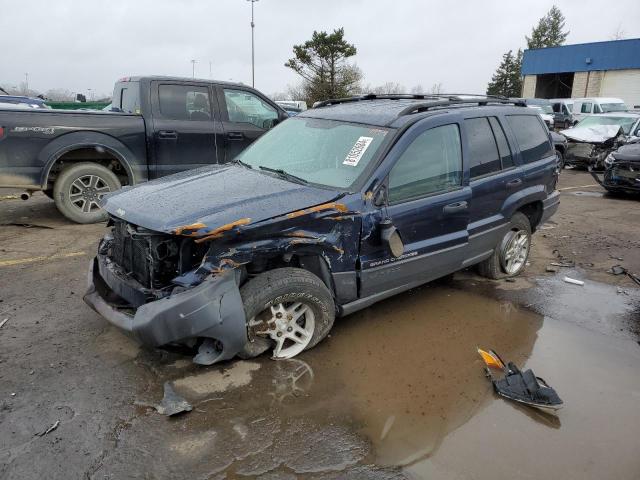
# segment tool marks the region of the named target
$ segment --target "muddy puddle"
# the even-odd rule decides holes
[[[637,478],[640,473],[640,414],[640,347],[633,340],[603,334],[602,328],[582,328],[604,312],[587,302],[582,306],[593,315],[581,323],[564,321],[585,291],[564,291],[560,282],[539,285],[512,304],[481,282],[457,282],[420,288],[338,321],[327,341],[294,359],[276,362],[264,357],[206,368],[189,365],[179,356],[136,360],[142,364],[153,362],[157,386],[143,401],[160,400],[162,383],[166,380],[195,407],[191,413],[174,418],[162,417],[149,408],[137,407],[137,413],[119,433],[117,449],[96,474],[116,477],[129,471],[146,471],[152,476],[182,478],[529,478]],[[493,349],[520,366],[530,368],[558,390],[566,405],[557,416],[544,415],[495,397],[476,352],[477,345]],[[625,294],[608,301],[626,312],[630,301]],[[548,312],[532,306],[550,295],[556,297]]]

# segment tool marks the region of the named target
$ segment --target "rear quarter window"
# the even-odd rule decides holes
[[[531,163],[553,154],[553,149],[546,129],[537,116],[529,115],[508,115],[506,118],[509,123],[518,143],[520,150],[523,163]]]

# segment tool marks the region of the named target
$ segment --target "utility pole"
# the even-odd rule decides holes
[[[191,60],[192,66],[192,78],[195,78],[195,64],[198,62],[194,59]]]
[[[254,19],[254,3],[259,0],[246,0],[251,2],[251,50],[252,72],[252,87],[255,87],[255,64],[254,43],[254,30],[255,26]]]
[[[28,95],[29,90],[28,81],[28,73],[25,73],[25,95]]]
[[[209,61],[209,76],[211,80],[212,77],[212,61]]]

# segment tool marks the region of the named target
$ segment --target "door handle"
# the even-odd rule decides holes
[[[523,183],[522,179],[518,179],[520,178],[513,180],[506,183],[507,188],[514,188],[522,184]]]
[[[446,214],[451,214],[466,210],[468,207],[468,203],[465,201],[461,201],[455,203],[449,204],[445,206],[444,205],[443,212]]]
[[[241,132],[228,132],[227,134],[227,138],[230,140],[243,140],[245,137],[243,133]]]
[[[162,130],[158,132],[158,138],[161,139],[174,140],[178,138],[178,135],[176,131]]]

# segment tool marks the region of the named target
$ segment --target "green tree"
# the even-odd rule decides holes
[[[526,36],[527,45],[529,49],[533,49],[550,47],[562,45],[565,41],[570,31],[564,31],[565,25],[565,18],[560,9],[554,5],[545,16],[540,19],[537,25],[532,29],[531,37]]]
[[[520,49],[515,56],[511,49],[504,54],[501,62],[496,71],[493,75],[491,81],[488,86],[487,91],[487,95],[499,95],[509,97],[516,97],[520,96],[522,86],[520,73],[522,57],[522,52]]]
[[[293,46],[294,57],[285,62],[285,67],[291,68],[303,78],[307,102],[312,104],[317,101],[349,96],[358,90],[362,75],[357,66],[347,63],[346,59],[355,56],[357,50],[355,46],[344,39],[344,29],[340,28],[331,33],[314,31],[311,39],[302,44]]]

